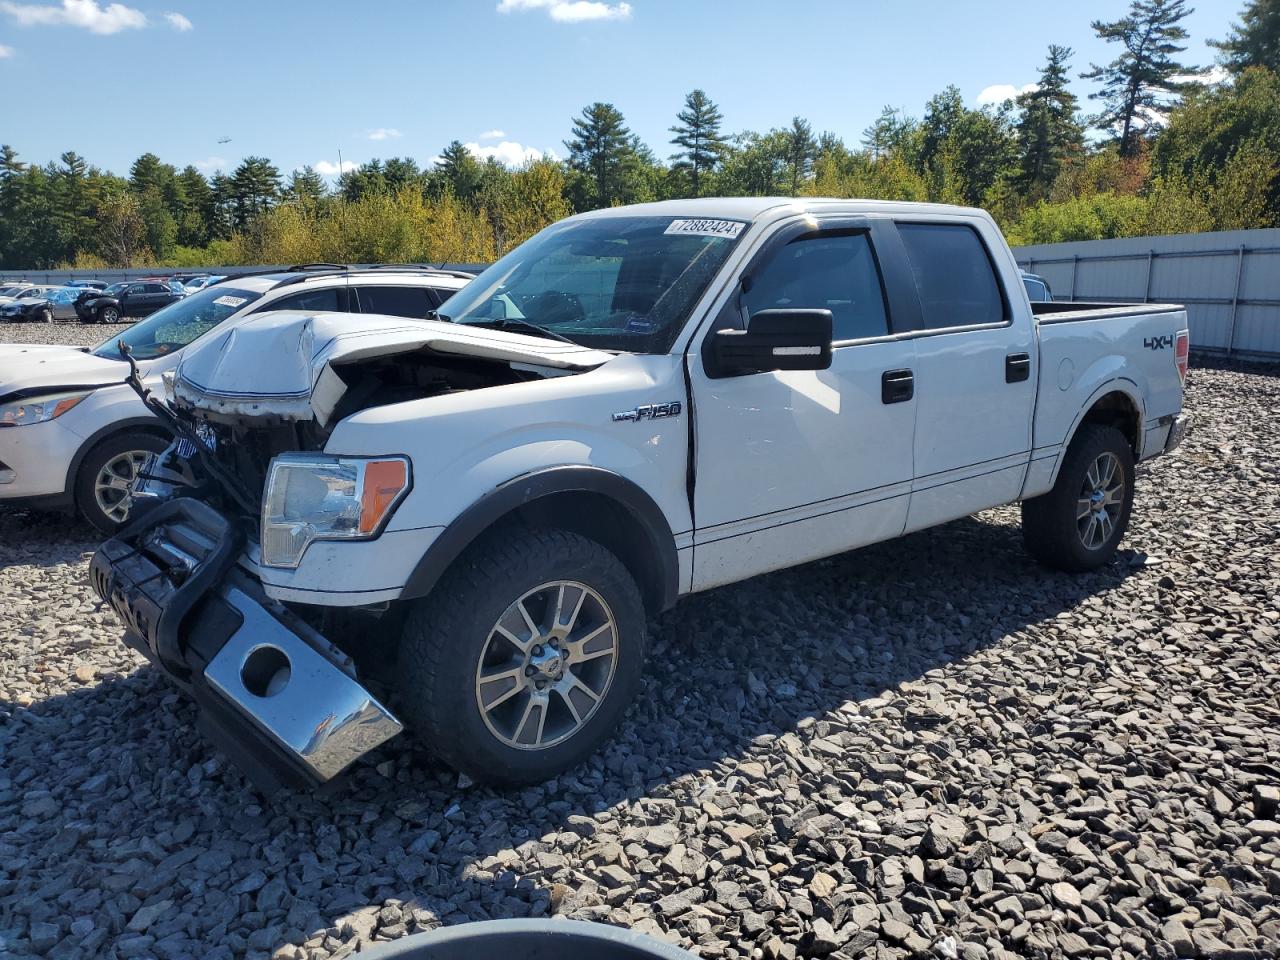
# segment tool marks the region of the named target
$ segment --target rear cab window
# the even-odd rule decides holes
[[[969,224],[898,222],[897,227],[907,254],[919,299],[921,312],[921,330],[933,331],[964,327],[1007,323],[1009,319],[1008,305],[987,247],[975,229]]]

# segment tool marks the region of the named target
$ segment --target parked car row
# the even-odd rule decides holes
[[[144,317],[186,295],[200,290],[226,277],[206,274],[179,274],[169,277],[154,276],[112,283],[94,280],[73,280],[60,285],[17,282],[0,287],[0,322],[79,320],[83,322],[112,324]]]

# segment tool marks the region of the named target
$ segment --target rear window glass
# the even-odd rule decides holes
[[[1005,304],[987,251],[976,231],[966,225],[901,223],[899,229],[911,265],[921,304],[923,329],[936,329],[1003,322],[1006,318]]]
[[[361,313],[389,315],[420,319],[425,319],[428,312],[435,307],[426,287],[366,286],[357,287]]]

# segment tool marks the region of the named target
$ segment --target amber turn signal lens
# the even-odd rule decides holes
[[[359,529],[362,534],[372,533],[376,529],[407,483],[407,469],[404,460],[369,461],[365,466],[361,500]]]

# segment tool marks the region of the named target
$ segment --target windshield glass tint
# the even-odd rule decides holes
[[[118,341],[123,339],[138,360],[151,359],[165,355],[183,347],[263,295],[257,292],[217,286],[191,294],[157,311],[120,334],[99,345],[93,352],[97,356],[119,359]]]
[[[647,353],[664,352],[670,348],[698,297],[721,266],[745,224],[738,221],[619,216],[568,222],[551,226],[504,257],[447,301],[441,312],[456,322],[482,324],[509,321],[523,321],[541,326],[587,347]]]

